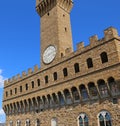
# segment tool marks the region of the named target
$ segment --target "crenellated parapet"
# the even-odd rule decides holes
[[[70,0],[36,0],[36,10],[41,17],[47,12],[49,12],[56,4],[62,8],[69,13],[70,13],[71,10],[73,6],[73,2]]]
[[[76,53],[79,54],[77,53],[81,54],[82,52],[83,56],[86,51],[98,46],[107,42],[109,42],[114,39],[119,39],[120,41],[120,38],[116,29],[112,27],[110,27],[104,30],[104,37],[102,39],[98,39],[97,35],[92,36],[89,38],[90,44],[88,46],[84,46],[84,42],[81,42],[77,44],[77,50],[74,54],[74,51],[71,56],[71,52],[72,52],[71,50],[73,49],[69,48],[68,47],[65,51],[65,55],[67,55],[61,60],[59,61],[62,62],[64,60],[69,59],[71,57],[76,55]],[[4,85],[7,86],[15,82],[19,82],[18,81],[30,76],[35,74],[36,73],[40,71],[40,68],[39,70],[38,65],[35,65],[34,68],[35,69],[29,68],[27,72],[25,71],[22,72],[22,74],[19,74],[7,80],[5,80]]]
[[[116,29],[112,27],[110,27],[104,30],[104,37],[102,39],[98,39],[98,36],[96,35],[90,37],[89,40],[90,44],[88,46],[84,46],[84,42],[81,42],[77,44],[77,51],[81,51],[82,52],[88,49],[90,49],[94,47],[102,44],[106,42],[116,38],[116,39],[120,39],[120,38]]]
[[[30,68],[29,68],[27,72],[25,71],[24,71],[20,74],[15,75],[17,76],[13,76],[13,77],[8,79],[4,81],[4,85],[5,87],[12,83],[16,82],[24,78],[36,73],[36,71],[37,73],[39,69],[37,64],[36,66],[35,64],[34,69]]]

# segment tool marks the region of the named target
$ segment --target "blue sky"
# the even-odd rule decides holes
[[[2,108],[3,80],[7,78],[10,78],[15,75],[25,70],[25,71],[29,68],[33,68],[34,65],[37,64],[40,66],[40,19],[38,15],[35,10],[35,0],[0,0],[0,60],[0,114],[0,122],[4,122],[5,121],[5,117],[2,110]],[[74,5],[73,9],[71,13],[71,20],[72,30],[74,49],[76,48],[76,44],[79,42],[84,41],[86,46],[89,42],[89,37],[96,34],[98,35],[98,39],[104,37],[103,31],[107,28],[111,26],[112,26],[118,29],[118,30],[120,34],[120,0],[74,0]]]

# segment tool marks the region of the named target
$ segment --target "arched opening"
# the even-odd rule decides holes
[[[26,121],[26,126],[30,126],[30,120],[28,118]]]
[[[72,87],[72,89],[71,89],[74,101],[75,102],[79,102],[80,100],[80,99],[78,91],[76,87]]]
[[[36,100],[37,100],[34,96],[32,99],[33,105],[33,109],[34,109],[37,114],[39,110],[39,109],[38,105]]]
[[[77,63],[74,64],[74,69],[75,73],[78,73],[80,71],[79,66],[79,64]]]
[[[28,99],[29,107],[29,111],[32,112],[34,110],[33,107],[31,99]]]
[[[32,88],[34,88],[34,81],[31,82]]]
[[[119,94],[119,89],[118,85],[113,77],[109,77],[111,78],[108,78],[108,82],[112,95],[114,96]]]
[[[58,92],[59,101],[60,105],[64,105],[65,103],[63,96],[61,92]]]
[[[108,62],[108,57],[106,52],[102,52],[100,55],[101,58],[101,62],[104,63]]]
[[[43,101],[45,109],[46,108],[48,108],[48,104],[47,99],[45,96],[42,96]]]
[[[55,93],[52,94],[52,95],[54,102],[54,106],[58,106],[59,102]]]
[[[48,93],[47,97],[49,105],[49,107],[53,107],[53,102],[51,97]]]
[[[88,58],[87,60],[87,64],[88,68],[92,68],[93,67],[93,63],[92,58]]]
[[[78,122],[79,126],[89,126],[89,122],[88,117],[85,113],[81,113],[78,118]]]
[[[13,122],[14,121],[10,120],[9,125],[12,126],[13,126]]]
[[[16,126],[21,126],[21,122],[22,121],[18,120],[17,119]]]
[[[51,126],[57,126],[57,118],[52,118],[51,121]]]
[[[98,98],[98,94],[97,89],[94,83],[93,82],[89,82],[91,83],[88,83],[88,86],[91,98],[94,99]]]
[[[49,83],[48,82],[48,76],[46,74],[45,79],[45,84]]]
[[[68,76],[68,72],[66,67],[65,69],[64,67],[63,72],[64,77]]]
[[[40,85],[40,79],[37,79],[37,83],[39,87]]]
[[[105,111],[101,111],[98,115],[98,120],[99,126],[112,126],[111,117],[109,112]]]
[[[83,101],[88,100],[88,93],[86,88],[85,85],[84,86],[83,84],[79,86],[80,91],[82,98]]]
[[[97,81],[99,89],[101,97],[103,98],[108,96],[108,90],[104,80],[100,79],[99,81],[98,79],[98,83]]]
[[[57,72],[54,72],[53,75],[54,81],[57,80]]]
[[[65,89],[64,92],[65,97],[66,101],[66,104],[71,104],[72,102],[69,90],[67,89]]]
[[[35,123],[36,125],[34,126],[40,126],[40,120],[38,119],[37,118]]]

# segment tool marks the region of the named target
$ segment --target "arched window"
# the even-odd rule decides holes
[[[115,81],[113,77],[111,77],[108,79],[108,83],[112,94],[114,96],[119,94],[119,89],[118,85]]]
[[[30,120],[28,118],[26,121],[26,126],[30,126]]]
[[[88,93],[86,88],[85,85],[83,85],[83,84],[79,86],[81,95],[82,97],[83,102],[84,101],[88,99]]]
[[[52,118],[51,121],[51,126],[57,126],[57,118]]]
[[[53,102],[51,97],[48,93],[47,97],[49,106],[52,107],[53,107]]]
[[[58,92],[58,94],[60,105],[64,105],[65,103],[63,96],[64,95],[60,92]]]
[[[32,84],[32,88],[34,88],[34,81],[32,81],[31,84]]]
[[[111,116],[110,116],[109,112],[105,111],[101,111],[98,115],[98,121],[99,119],[98,123],[100,123],[97,125],[102,126],[112,126],[111,120]]]
[[[88,83],[88,87],[90,92],[90,95],[92,99],[97,98],[98,94],[97,89],[94,83],[93,82],[89,82],[91,83]]]
[[[34,126],[40,126],[40,120],[38,119],[37,118],[35,123],[36,125]]]
[[[74,100],[74,102],[78,102],[80,100],[78,91],[76,87],[72,87],[72,89],[71,89]]]
[[[45,79],[45,84],[49,83],[48,82],[48,76],[46,74]]]
[[[71,104],[72,102],[71,96],[70,93],[68,89],[65,89],[64,92],[65,97],[66,101],[67,104]]]
[[[57,106],[59,102],[55,93],[53,93],[52,96],[54,101],[54,105]]]
[[[88,68],[92,68],[93,66],[92,58],[88,58],[87,60],[87,64]]]
[[[6,90],[6,97],[8,97],[8,92]]]
[[[28,99],[29,107],[29,111],[33,111],[33,107],[31,99]]]
[[[64,67],[63,72],[64,77],[68,76],[67,68],[65,68]]]
[[[37,79],[37,83],[39,87],[40,85],[40,79]]]
[[[26,90],[28,90],[28,84],[26,84]]]
[[[48,108],[48,104],[47,99],[45,96],[42,96],[43,101],[44,103],[44,107],[47,108]]]
[[[12,119],[9,123],[10,126],[13,126],[13,122]]]
[[[53,73],[54,81],[57,80],[57,72],[55,72]]]
[[[22,121],[18,120],[17,119],[16,126],[21,126],[21,122]]]
[[[78,118],[78,125],[81,126],[89,126],[88,116],[84,113],[81,113]]]
[[[97,81],[99,89],[101,97],[104,97],[108,96],[108,90],[104,80],[100,79],[99,81],[98,79],[98,83]]]
[[[102,63],[104,63],[108,62],[108,57],[106,52],[102,52],[100,55]]]
[[[74,69],[75,73],[78,73],[80,71],[79,68],[79,64],[77,63],[74,64]]]

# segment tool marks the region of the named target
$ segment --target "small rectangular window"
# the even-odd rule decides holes
[[[20,92],[22,92],[22,86],[20,86]]]
[[[17,92],[17,88],[15,88],[15,95]]]

